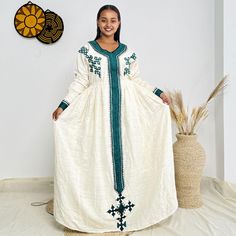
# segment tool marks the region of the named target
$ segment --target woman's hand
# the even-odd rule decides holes
[[[168,105],[169,105],[171,101],[170,100],[170,99],[166,93],[162,92],[160,95],[161,100],[162,98],[163,103],[164,103]]]
[[[64,110],[60,107],[59,107],[53,112],[52,117],[54,120],[57,120],[60,115],[63,111]]]

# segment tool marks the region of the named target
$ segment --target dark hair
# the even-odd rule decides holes
[[[104,10],[108,10],[108,9],[112,10],[116,12],[118,16],[118,19],[120,22],[121,18],[120,13],[117,7],[113,5],[104,5],[104,6],[100,8],[97,14],[97,20],[99,19],[102,11]],[[121,22],[117,30],[114,35],[114,40],[120,42],[120,36]],[[97,34],[95,40],[99,38],[100,38],[100,34],[101,32],[98,26],[97,27]]]

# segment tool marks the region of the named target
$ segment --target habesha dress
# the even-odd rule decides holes
[[[140,78],[138,62],[135,52],[122,43],[112,52],[102,49],[96,40],[85,43],[79,50],[77,54],[75,77],[68,89],[68,93],[59,105],[64,110],[54,123],[55,157],[54,190],[54,216],[56,221],[69,228],[83,232],[97,233],[119,231],[132,231],[141,229],[157,223],[173,214],[178,207],[175,182],[170,113],[169,106],[163,103],[159,96],[161,90]]]

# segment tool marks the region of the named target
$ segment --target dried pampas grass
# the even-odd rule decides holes
[[[186,110],[183,100],[182,94],[180,91],[176,90],[173,92],[168,91],[167,94],[168,94],[171,101],[170,106],[169,104],[172,119],[176,124],[179,132],[180,134],[191,135],[195,134],[196,128],[200,121],[204,120],[206,119],[208,115],[208,111],[207,107],[210,102],[226,87],[228,79],[228,75],[221,80],[215,88],[210,94],[205,103],[192,109],[191,114],[190,113],[188,107]]]

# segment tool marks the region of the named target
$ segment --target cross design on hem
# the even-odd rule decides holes
[[[122,193],[119,193],[119,197],[115,200],[119,202],[117,207],[116,205],[116,208],[113,204],[111,207],[107,212],[113,216],[113,218],[116,214],[120,217],[116,218],[117,219],[119,223],[117,223],[117,228],[119,228],[122,232],[124,228],[125,226],[126,228],[126,221],[123,220],[127,217],[124,214],[127,208],[131,213],[133,207],[136,205],[132,204],[129,200],[127,205],[125,205],[123,201],[125,198],[126,197],[122,196]]]

